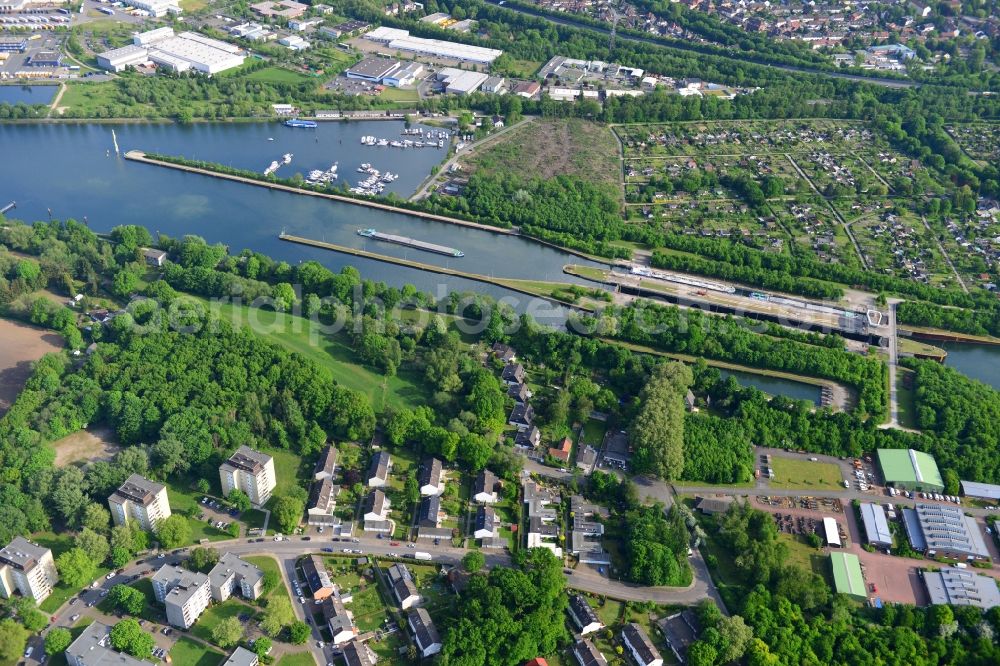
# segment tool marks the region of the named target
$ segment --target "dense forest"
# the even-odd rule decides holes
[[[973,310],[957,308],[941,307],[925,303],[910,301],[905,301],[897,305],[897,316],[900,323],[943,329],[950,331],[975,335],[987,335],[1000,336],[1000,306],[989,309]]]

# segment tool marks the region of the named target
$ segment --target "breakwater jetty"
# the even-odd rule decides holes
[[[516,230],[482,224],[461,219],[397,206],[367,199],[357,198],[326,192],[319,192],[280,183],[246,177],[194,166],[170,162],[150,157],[140,150],[130,150],[123,155],[127,160],[173,169],[285,192],[331,200],[349,204],[451,224],[507,235],[518,235]]]

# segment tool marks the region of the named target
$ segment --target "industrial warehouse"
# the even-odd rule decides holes
[[[862,503],[859,508],[868,542],[873,546],[885,549],[891,548],[892,544],[892,535],[888,523],[884,509],[879,505],[871,503]]]
[[[922,575],[932,604],[944,604],[956,606],[969,605],[985,609],[1000,606],[1000,592],[994,579],[954,566],[937,571],[927,571]]]
[[[490,64],[504,52],[499,50],[434,39],[428,39],[410,36],[409,31],[381,26],[364,35],[365,39],[384,45],[393,50],[410,52],[421,55],[434,56],[473,63],[482,64]]]
[[[987,559],[991,556],[973,517],[963,515],[962,509],[940,505],[919,503],[915,509],[903,508],[904,523],[912,548],[931,557],[939,556],[954,559]]]
[[[198,71],[210,75],[225,71],[242,65],[244,61],[243,51],[236,46],[192,32],[185,32],[175,35],[171,28],[166,27],[134,35],[133,44],[99,54],[97,60],[100,67],[110,71],[119,72],[129,67],[151,62],[172,72]]]
[[[944,483],[934,458],[928,454],[910,449],[878,449],[877,454],[880,467],[887,486],[914,491],[944,492]]]

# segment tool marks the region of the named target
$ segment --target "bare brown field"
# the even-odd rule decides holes
[[[575,175],[592,182],[597,182],[621,188],[621,169],[617,139],[607,126],[578,119],[540,119],[534,122],[525,123],[470,159],[472,168],[489,173],[514,173],[520,175],[547,179],[559,175]]]
[[[33,363],[47,353],[61,350],[63,346],[62,338],[58,334],[15,321],[0,319],[0,417],[8,411],[31,374]]]
[[[121,449],[114,441],[114,434],[110,428],[102,426],[76,432],[52,443],[56,455],[54,463],[56,467],[64,467],[73,463],[81,461],[93,462],[101,460],[108,461]]]

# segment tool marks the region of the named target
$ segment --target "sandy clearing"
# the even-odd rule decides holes
[[[8,411],[31,374],[33,363],[47,353],[60,351],[63,347],[63,340],[58,334],[19,322],[4,319],[0,319],[0,417]]]
[[[56,441],[52,445],[55,450],[56,455],[54,463],[56,467],[63,467],[78,461],[94,462],[100,460],[108,461],[122,448],[114,442],[114,433],[109,427],[101,426],[86,430],[82,430]]]

